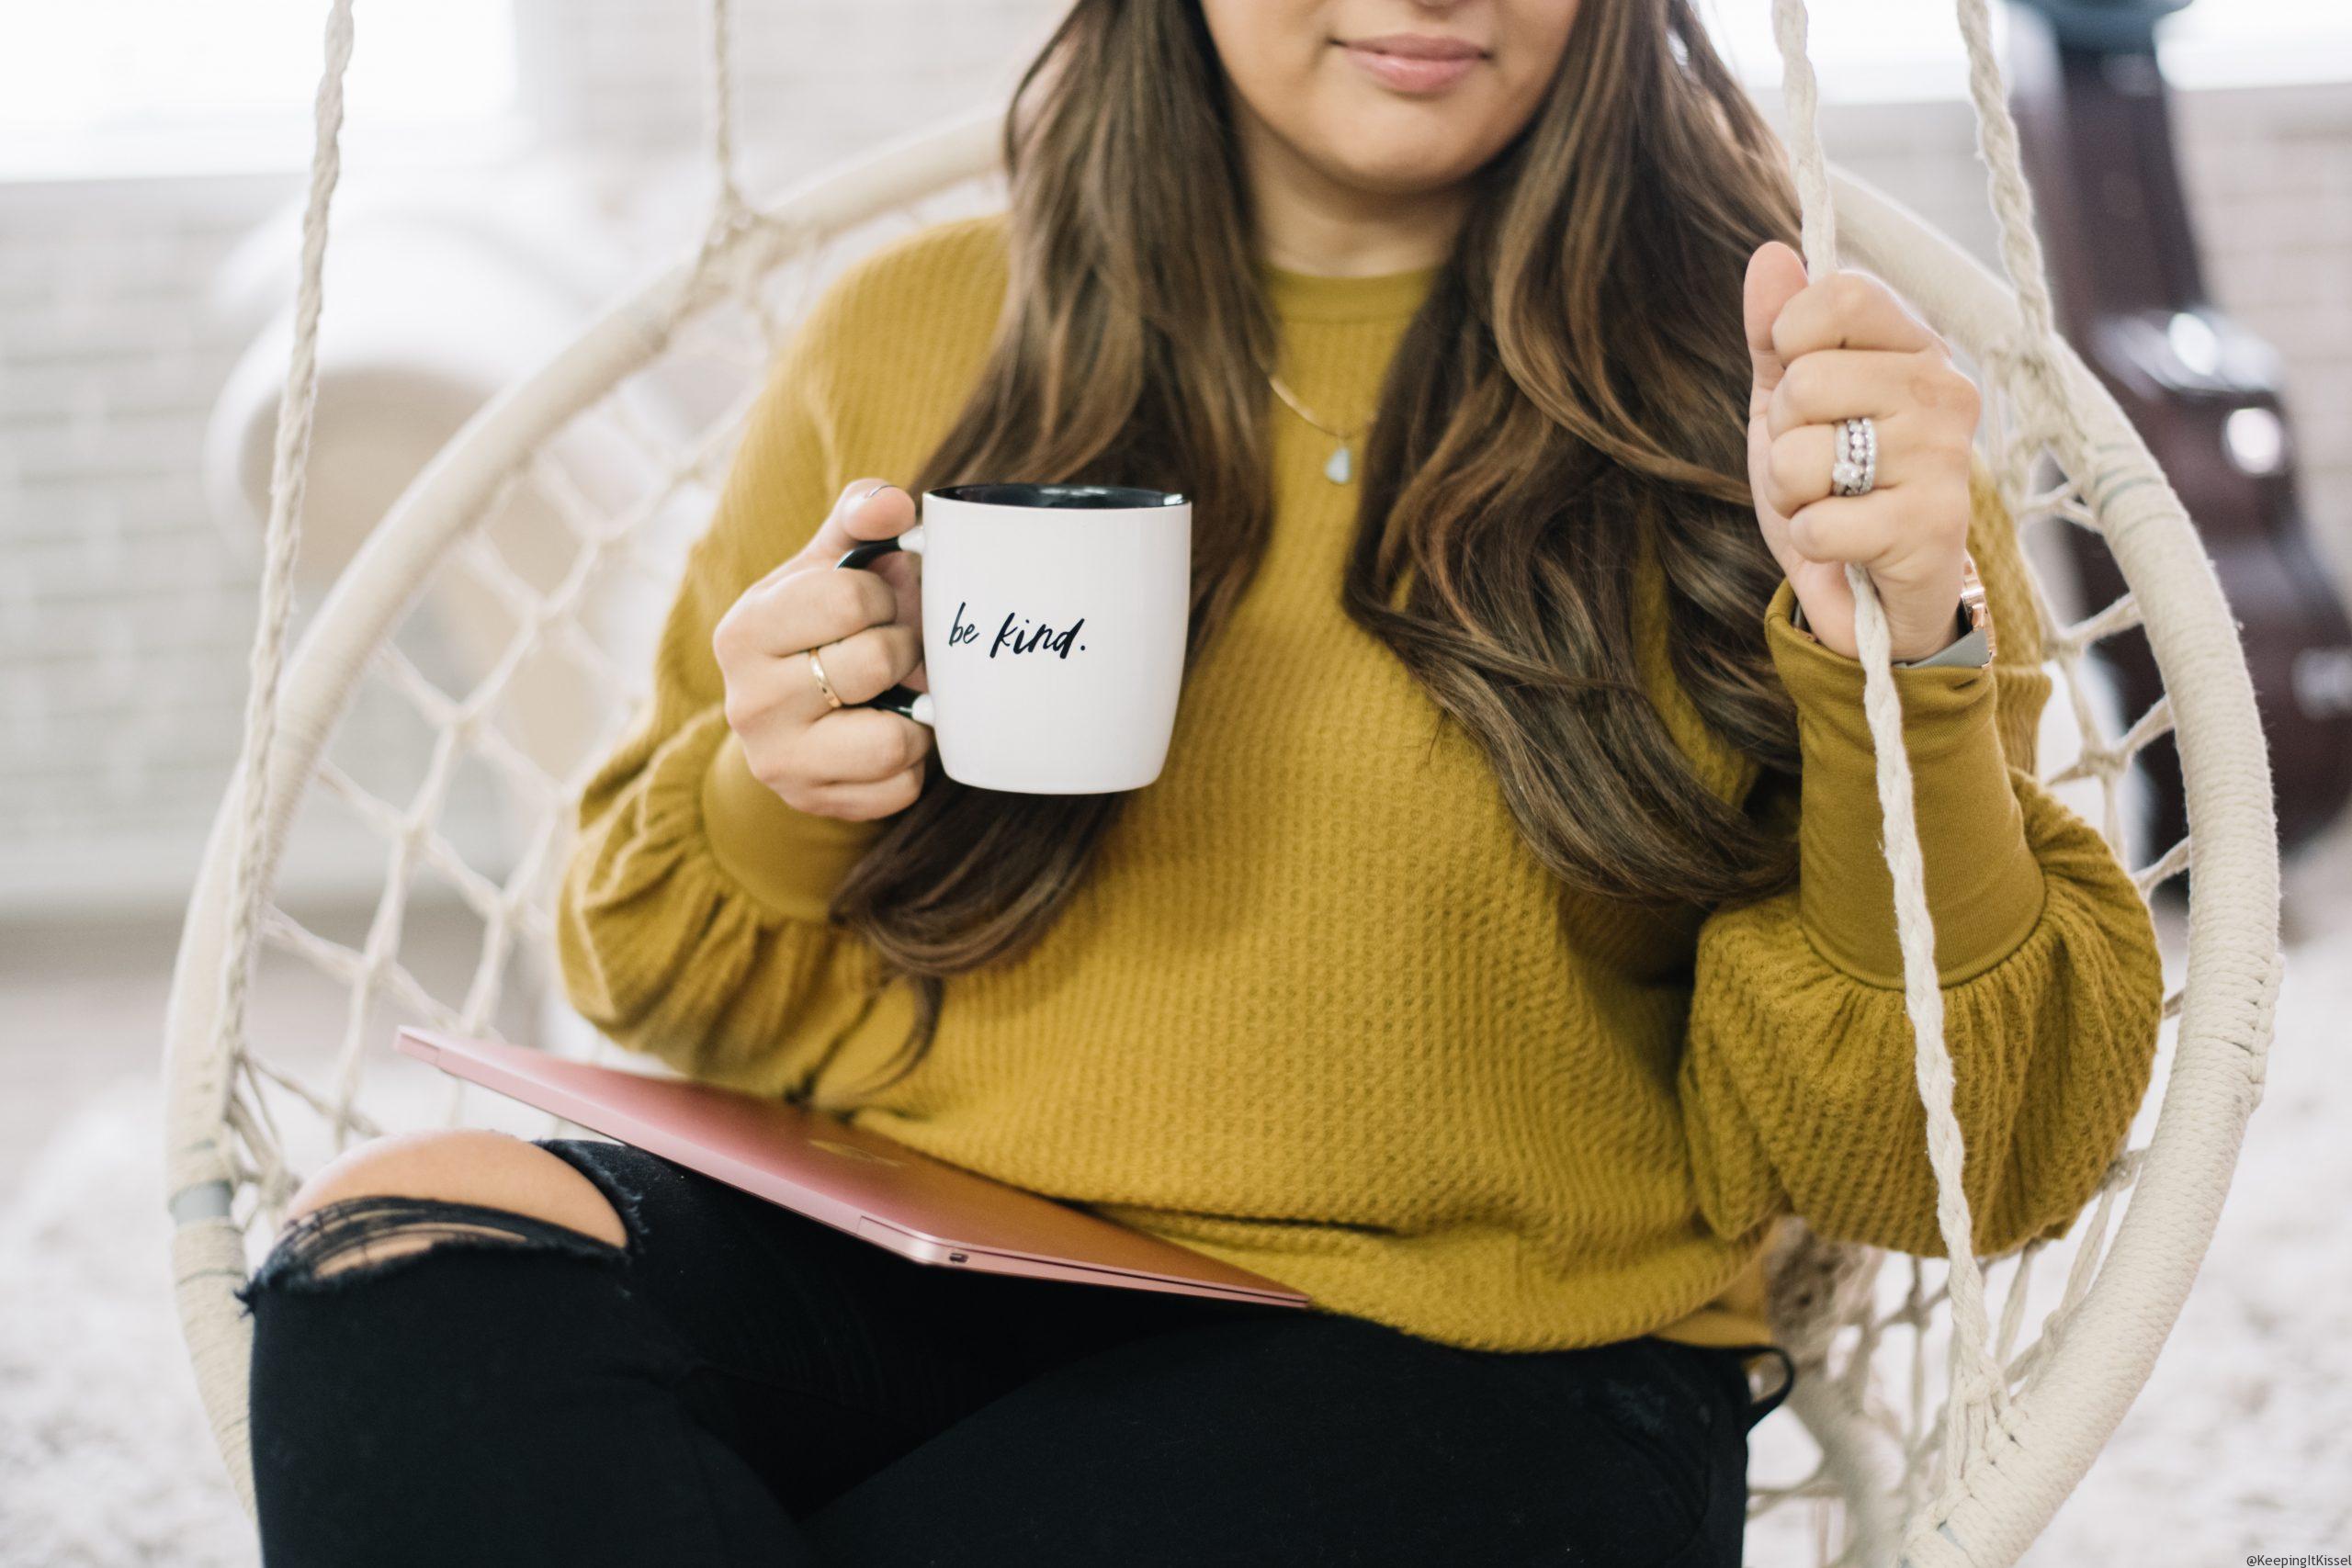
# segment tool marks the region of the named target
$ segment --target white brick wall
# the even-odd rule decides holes
[[[298,195],[299,175],[0,186],[0,917],[81,905],[170,904],[183,895],[237,747],[254,588],[251,555],[211,522],[200,488],[200,446],[212,399],[245,341],[207,326],[216,276],[238,242]],[[858,6],[744,7],[740,39],[746,172],[757,190],[1010,88],[1011,73],[1059,9],[1038,0],[862,0]],[[616,0],[517,0],[523,96],[553,143],[596,152],[613,168],[614,214],[643,240],[626,274],[691,242],[709,186],[698,162],[705,39],[695,8]],[[356,159],[346,167],[344,199],[367,193],[371,172]]]
[[[859,0],[855,6],[740,5],[735,11],[740,107],[746,153],[760,166],[782,170],[818,164],[1004,91],[1065,7],[1056,0]],[[624,152],[659,152],[704,135],[703,89],[708,48],[698,8],[645,0],[518,0],[518,27],[530,102],[551,133]]]
[[[0,187],[0,891],[44,884],[86,854],[93,864],[141,866],[158,885],[192,869],[195,844],[232,757],[251,599],[250,570],[206,517],[197,457],[207,409],[241,344],[208,333],[199,299],[214,265],[286,189],[274,179]]]
[[[243,342],[213,325],[207,297],[231,248],[298,190],[292,175],[0,186],[0,910],[177,898],[233,756],[253,601],[252,561],[207,516],[198,459],[207,409]],[[2284,353],[2303,451],[2307,504],[2330,558],[2352,577],[2352,88],[2300,88],[2194,96],[2179,115],[2213,283],[2222,301]],[[1060,8],[1056,0],[863,0],[856,6],[747,7],[741,22],[743,141],[755,190],[1002,92]],[[696,162],[704,43],[695,9],[641,0],[517,0],[524,98],[551,142],[591,151],[614,171],[615,207],[644,240],[643,261],[686,242],[708,184]],[[1833,109],[1826,128],[1833,152],[1983,253],[1990,243],[1966,113],[1954,105]],[[364,189],[370,171],[355,164],[346,186]]]

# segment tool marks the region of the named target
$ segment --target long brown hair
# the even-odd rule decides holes
[[[1712,732],[1770,773],[1794,773],[1794,726],[1758,637],[1758,616],[1779,577],[1754,523],[1745,475],[1747,361],[1738,292],[1747,254],[1796,225],[1772,140],[1684,0],[1583,0],[1556,80],[1527,126],[1478,175],[1475,209],[1390,363],[1370,439],[1343,603],[1484,750],[1525,840],[1567,887],[1639,902],[1713,907],[1781,888],[1792,874],[1793,848],[1706,785],[1645,694],[1636,665],[1636,571],[1645,555],[1662,573],[1672,674]],[[1256,281],[1250,209],[1219,63],[1197,0],[1079,0],[1020,81],[1003,134],[1010,188],[1010,300],[978,387],[911,488],[975,480],[1090,480],[1183,491],[1196,502],[1189,662],[1210,643],[1260,563],[1270,527],[1265,378],[1278,332]],[[1044,932],[1079,886],[1125,797],[1017,795],[968,788],[933,771],[917,801],[892,819],[837,890],[831,911],[917,987],[917,1021],[898,1058],[900,1075],[921,1058],[936,1029],[944,976],[1013,958]]]

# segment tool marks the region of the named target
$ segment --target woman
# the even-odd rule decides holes
[[[2149,1081],[2160,993],[2147,915],[2099,840],[2032,782],[2039,636],[2007,524],[1970,465],[1977,399],[1932,333],[1867,277],[1805,278],[1776,149],[1680,0],[1080,0],[1024,80],[1007,130],[1011,210],[901,239],[835,283],[779,361],[662,638],[650,709],[586,791],[560,931],[571,996],[602,1028],[697,1077],[838,1111],[891,1137],[1303,1288],[1306,1312],[926,1270],[626,1148],[457,1132],[368,1145],[320,1173],[255,1286],[254,1460],[272,1562],[1738,1562],[1748,1426],[1778,1398],[1760,1259],[1776,1219],[1918,1254],[1939,1252],[1843,567],[1870,571],[1893,624],[1980,1251],[2059,1233],[2092,1190]],[[1183,491],[1195,500],[1194,607],[1186,689],[1166,773],[1132,795],[989,795],[940,776],[921,726],[852,704],[921,673],[913,572],[830,570],[845,547],[910,526],[922,490],[965,479],[1087,479]],[[1961,612],[1972,558],[1988,587],[1997,656]],[[1852,419],[1876,431],[1875,472],[1832,468]]]

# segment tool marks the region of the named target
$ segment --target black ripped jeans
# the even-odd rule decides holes
[[[626,1252],[555,1225],[465,1205],[376,1199],[326,1206],[288,1234],[243,1294],[254,1318],[251,1439],[267,1568],[369,1568],[375,1564],[800,1565],[1478,1564],[1737,1565],[1744,1520],[1747,1432],[1789,1386],[1753,1403],[1740,1354],[1645,1337],[1594,1348],[1537,1353],[1467,1351],[1336,1314],[947,1270],[919,1265],[639,1151],[599,1142],[543,1144],[594,1181],[626,1222]]]

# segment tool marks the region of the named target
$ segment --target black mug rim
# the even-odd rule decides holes
[[[978,482],[941,487],[928,493],[945,500],[974,504],[1057,510],[1129,510],[1181,505],[1187,500],[1182,494],[1138,487],[1068,483]]]

